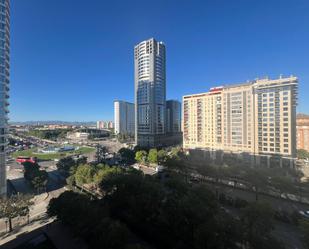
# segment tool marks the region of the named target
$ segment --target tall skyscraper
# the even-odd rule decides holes
[[[136,119],[135,136],[136,144],[140,146],[149,147],[154,147],[162,145],[166,131],[165,123],[166,113],[166,67],[165,46],[162,42],[158,42],[152,38],[142,42],[135,46],[134,50],[135,68],[135,121]]]
[[[123,101],[114,101],[114,120],[115,134],[126,134],[133,135],[135,132],[135,113],[134,104],[132,103],[127,102]]]
[[[5,157],[7,140],[8,120],[7,114],[8,114],[9,83],[10,83],[9,79],[10,73],[9,74],[10,66],[9,68],[10,60],[10,0],[0,0],[0,63],[0,195],[2,196],[6,194],[7,185],[6,180],[6,172]]]
[[[185,149],[202,149],[212,151],[223,151],[239,153],[245,152],[254,156],[255,164],[260,164],[261,160],[268,166],[270,166],[270,157],[279,156],[282,158],[293,159],[296,157],[296,116],[297,94],[298,79],[292,76],[287,78],[281,78],[275,80],[265,79],[255,80],[247,83],[213,88],[209,92],[185,96],[183,98],[183,144]],[[282,167],[282,160],[280,164]]]
[[[175,100],[167,100],[166,103],[166,132],[169,134],[181,133],[181,104],[179,101]]]

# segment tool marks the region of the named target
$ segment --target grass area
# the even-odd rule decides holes
[[[88,147],[80,147],[78,150],[66,152],[45,153],[37,153],[37,148],[15,152],[12,155],[13,158],[15,158],[19,156],[23,156],[36,157],[40,160],[51,160],[58,159],[71,155],[82,154],[86,154],[94,151],[95,149],[96,148]]]

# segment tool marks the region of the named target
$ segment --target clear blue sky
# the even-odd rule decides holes
[[[309,0],[186,0],[126,1],[112,0],[11,0],[11,82],[10,117],[11,121],[44,120],[88,121],[113,118],[113,99],[133,101],[134,89],[133,46],[141,41],[153,37],[164,42],[167,50],[167,97],[181,100],[182,95],[207,91],[209,87],[229,83],[236,83],[268,75],[273,78],[280,74],[287,75],[293,74],[299,77],[299,111],[309,113],[309,46]]]

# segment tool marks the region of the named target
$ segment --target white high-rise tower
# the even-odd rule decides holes
[[[166,69],[165,46],[162,42],[158,42],[152,38],[136,45],[134,50],[135,66],[135,139],[137,145],[145,147],[154,147],[162,145],[165,138],[166,129],[165,125],[166,121],[166,117],[165,113],[166,109]]]

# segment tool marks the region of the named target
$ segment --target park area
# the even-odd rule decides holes
[[[31,148],[31,149],[14,152],[12,155],[13,158],[18,158],[16,157],[20,156],[37,157],[37,159],[42,160],[51,160],[63,158],[63,157],[77,155],[90,153],[94,151],[96,149],[92,147],[80,147],[75,150],[69,151],[64,151],[52,153],[42,153],[38,152],[38,148]]]

